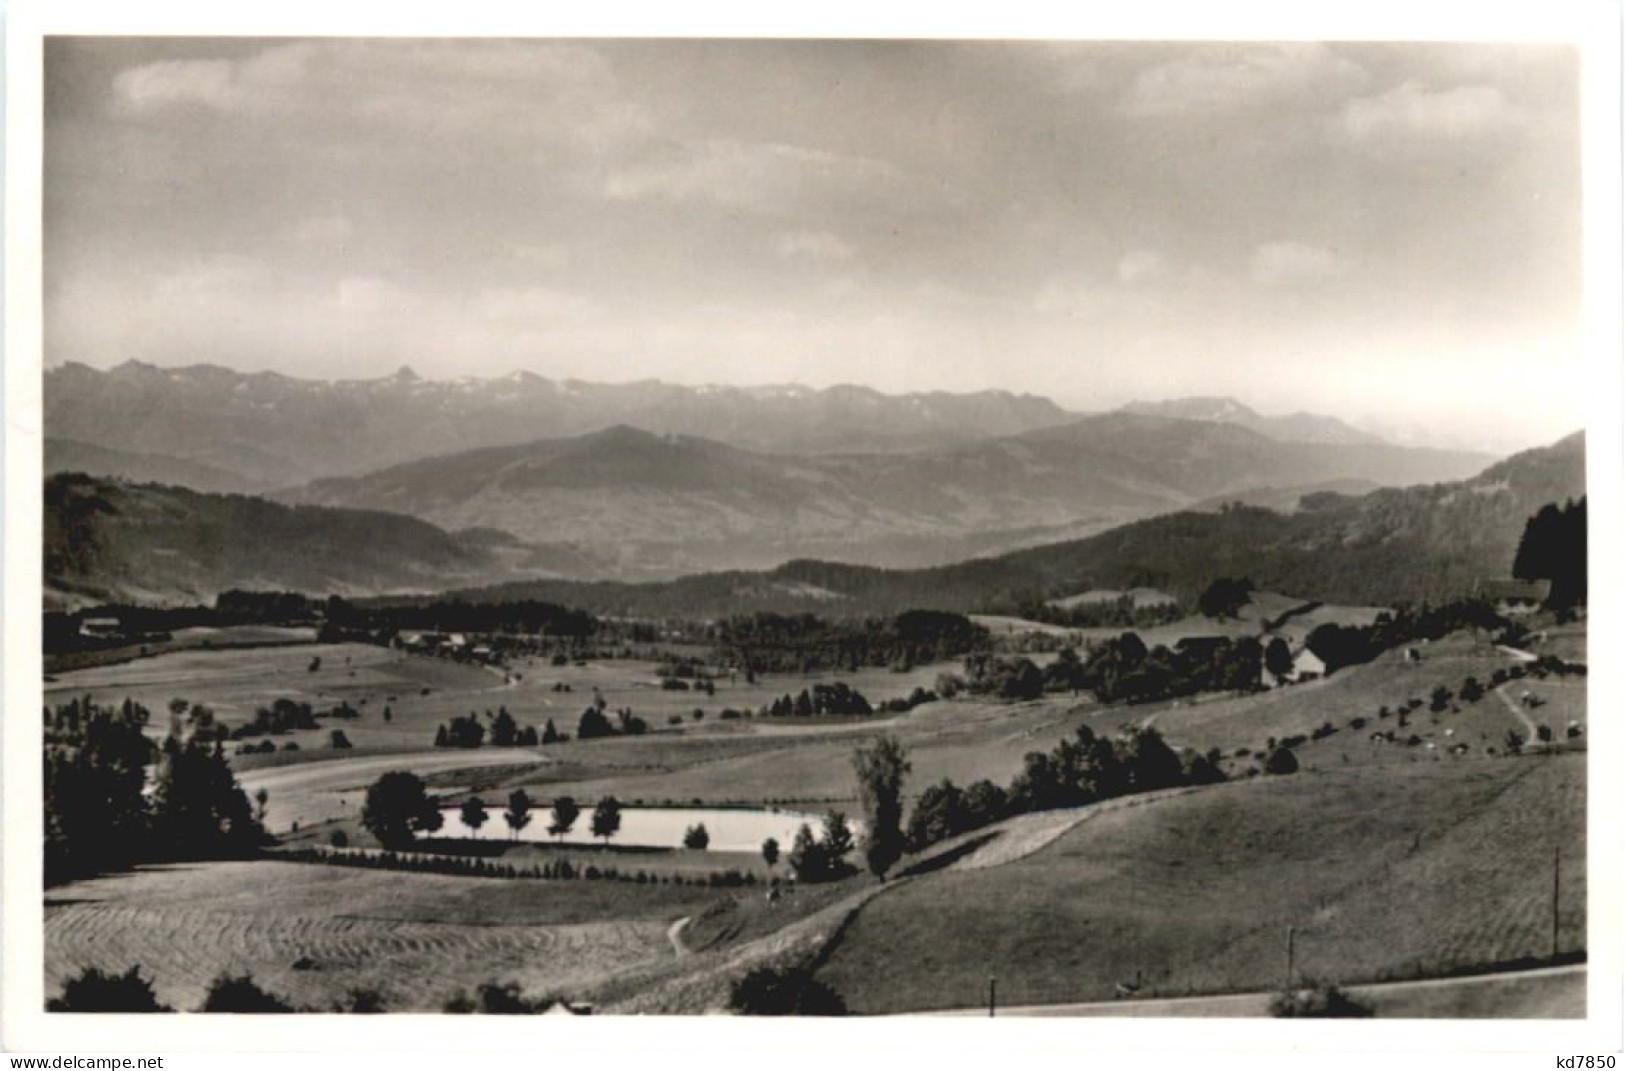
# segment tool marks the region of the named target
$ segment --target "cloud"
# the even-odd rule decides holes
[[[725,206],[772,213],[804,202],[825,207],[834,200],[857,200],[900,186],[902,175],[883,161],[774,142],[747,142],[731,139],[711,139],[669,146],[659,155],[613,169],[604,181],[603,194],[613,200],[664,199],[674,201],[709,201]]]
[[[1293,43],[1267,46],[1211,46],[1198,49],[1193,54],[1147,68],[1136,76],[1121,104],[1124,111],[1139,118],[1222,112],[1302,97],[1307,94],[1346,91],[1365,82],[1365,68],[1317,43]]]
[[[176,106],[199,105],[221,111],[232,111],[241,108],[246,101],[236,80],[236,65],[227,60],[193,60],[189,61],[162,61],[123,71],[115,77],[113,89],[118,103],[131,112],[149,112]]]
[[[371,315],[392,311],[403,310],[411,304],[408,295],[390,280],[372,276],[352,276],[340,279],[336,286],[336,303],[339,309],[347,314],[364,314]]]
[[[584,147],[599,148],[648,135],[651,123],[641,109],[620,98],[614,72],[595,50],[584,44],[554,41],[380,41],[335,39],[277,44],[238,59],[167,60],[124,69],[112,79],[114,115],[137,120],[160,117],[178,108],[203,108],[226,115],[302,119],[315,130],[337,133],[345,124],[390,127],[456,138],[564,135]]]
[[[837,236],[826,231],[789,231],[776,234],[773,240],[774,250],[780,258],[788,260],[808,260],[830,262],[844,262],[854,259],[855,253],[851,246]]]
[[[558,271],[568,267],[572,259],[571,249],[563,243],[523,244],[514,245],[512,252],[514,259],[524,264],[548,271]]]
[[[579,294],[547,287],[489,288],[477,295],[473,302],[473,308],[478,315],[488,320],[529,322],[578,317],[598,308],[593,301]]]
[[[1249,275],[1255,282],[1269,286],[1290,285],[1328,280],[1343,274],[1348,266],[1346,259],[1331,251],[1317,246],[1294,241],[1275,241],[1260,245],[1253,252],[1249,266]]]
[[[1519,125],[1522,114],[1499,89],[1489,86],[1469,86],[1433,91],[1422,83],[1411,79],[1382,94],[1354,99],[1345,104],[1340,116],[1341,131],[1354,142],[1365,144],[1398,140],[1421,142],[1462,142],[1493,135]]]
[[[296,244],[320,248],[342,245],[354,235],[354,226],[348,218],[342,215],[326,215],[307,218],[294,225],[289,232],[289,236]]]
[[[1165,275],[1169,267],[1165,257],[1155,250],[1139,249],[1128,252],[1118,263],[1116,272],[1119,282],[1128,285],[1150,280]]]

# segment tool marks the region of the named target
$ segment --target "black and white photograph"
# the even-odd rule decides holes
[[[280,1032],[420,1016],[473,1040],[515,1017],[788,1016],[1075,1020],[1079,1037],[1106,1020],[1355,1020],[1618,1025],[1618,901],[1618,805],[1587,806],[1618,755],[1617,695],[1591,709],[1593,503],[1617,518],[1617,360],[1589,324],[1596,291],[1587,221],[1589,185],[1585,42],[1571,38],[596,35],[70,33],[38,37],[36,349],[7,349],[7,391],[36,405],[7,437],[8,577],[7,605],[6,893],[27,892],[27,942],[9,947],[4,982],[42,1027],[143,1012],[143,1037],[285,1012]]]

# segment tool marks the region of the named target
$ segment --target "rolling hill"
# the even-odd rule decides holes
[[[768,572],[729,571],[648,584],[588,583],[565,581],[524,582],[470,595],[543,598],[602,613],[718,616],[751,610],[806,611],[829,615],[883,613],[912,607],[963,611],[996,610],[1093,589],[1152,586],[1189,600],[1219,576],[1249,576],[1262,588],[1288,592],[1300,598],[1354,605],[1398,605],[1443,600],[1470,593],[1481,578],[1507,575],[1527,518],[1545,504],[1585,494],[1585,434],[1576,433],[1551,446],[1520,453],[1466,480],[1381,490],[1357,497],[1326,493],[1312,497],[1312,507],[1288,515],[1246,505],[1212,513],[1183,511],[1137,521],[1094,536],[926,569],[894,570],[812,560],[793,561]]]
[[[421,521],[373,512],[285,506],[249,496],[204,494],[180,488],[119,482],[76,474],[58,474],[45,480],[44,561],[47,609],[118,600],[150,604],[209,602],[221,589],[250,588],[358,595],[437,590],[451,584],[487,582],[516,574],[500,550],[485,538],[460,538]]]
[[[115,449],[73,439],[47,437],[44,443],[44,469],[47,476],[65,472],[76,472],[134,482],[167,484],[207,492],[256,492],[274,489],[275,483],[195,460]]]
[[[701,437],[660,435],[625,426],[567,439],[550,439],[430,458],[357,477],[321,480],[277,496],[287,502],[388,510],[419,517],[446,528],[490,527],[542,544],[578,544],[618,563],[606,576],[673,575],[720,567],[767,568],[794,558],[818,557],[876,566],[935,564],[1101,532],[1115,524],[1186,507],[1209,495],[1273,486],[1347,486],[1326,481],[1412,482],[1460,477],[1482,466],[1477,456],[1407,449],[1381,444],[1283,443],[1232,424],[1113,413],[1014,435],[911,452],[790,456],[749,451]]]

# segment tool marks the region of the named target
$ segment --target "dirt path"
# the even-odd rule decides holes
[[[681,933],[690,920],[690,916],[685,916],[673,922],[667,931],[667,937],[672,946],[675,955],[680,958],[688,955],[689,951],[682,941]]]
[[[1504,684],[1495,689],[1496,694],[1510,711],[1520,722],[1525,727],[1526,743],[1535,744],[1538,740],[1538,728],[1519,702],[1515,701],[1506,691],[1508,685]]]
[[[997,837],[949,866],[949,870],[975,870],[1005,865],[1033,855],[1085,821],[1099,815],[1196,791],[1195,787],[1183,786],[1175,788],[1116,798],[1081,807],[1026,814],[1000,823]]]

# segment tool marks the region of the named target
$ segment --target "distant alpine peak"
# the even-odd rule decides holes
[[[1355,427],[1334,416],[1299,411],[1283,415],[1264,415],[1233,398],[1220,396],[1197,396],[1157,401],[1134,401],[1122,407],[1121,412],[1141,415],[1239,425],[1278,441],[1353,445],[1386,443],[1382,437]]]
[[[408,365],[402,365],[394,374],[392,378],[396,381],[404,383],[413,383],[417,382],[421,379],[414,370]]]
[[[1124,411],[1144,415],[1150,415],[1229,422],[1238,422],[1243,419],[1257,418],[1259,413],[1233,398],[1225,396],[1194,396],[1160,401],[1133,401],[1122,407]]]

